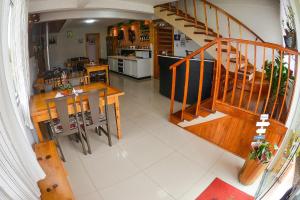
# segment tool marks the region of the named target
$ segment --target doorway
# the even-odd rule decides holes
[[[86,56],[89,58],[90,62],[99,63],[100,55],[100,33],[88,33],[85,35],[86,47]]]

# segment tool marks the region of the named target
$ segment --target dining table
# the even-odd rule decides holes
[[[40,142],[44,142],[44,138],[40,127],[40,123],[49,120],[50,118],[47,106],[46,100],[49,99],[55,98],[58,92],[57,90],[32,95],[30,99],[30,110],[31,116],[39,141]],[[88,92],[94,90],[100,89],[107,88],[107,105],[114,105],[115,116],[117,131],[117,137],[119,140],[122,136],[120,118],[120,108],[119,97],[125,94],[124,92],[114,87],[108,85],[102,82],[95,82],[97,83],[92,83],[84,85],[74,87],[75,90],[82,92]],[[50,106],[51,117],[57,117],[56,109],[54,104]],[[103,98],[101,98],[104,94],[100,92],[100,103],[99,107],[101,108],[104,104]],[[88,99],[84,99],[84,111],[88,109]],[[73,114],[75,110],[68,109],[69,114]],[[72,106],[72,101],[68,102],[70,109]],[[77,101],[79,105],[79,98],[76,98],[76,103]]]

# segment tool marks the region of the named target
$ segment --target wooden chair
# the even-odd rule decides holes
[[[65,161],[65,158],[63,153],[62,148],[59,142],[59,138],[61,137],[70,136],[74,135],[77,138],[75,139],[80,141],[82,146],[83,152],[86,156],[87,152],[84,143],[84,139],[86,139],[86,135],[85,131],[80,124],[78,120],[78,114],[77,110],[76,105],[75,95],[67,95],[69,96],[65,96],[51,99],[47,100],[47,107],[50,119],[50,123],[51,131],[50,130],[51,137],[56,143],[57,146],[61,154],[62,160]],[[56,106],[57,118],[53,118],[51,110],[51,104]],[[74,110],[74,115],[69,115],[68,101],[72,100],[72,104],[70,108]]]
[[[108,138],[109,147],[110,146],[112,146],[110,131],[109,126],[108,108],[107,97],[107,90],[106,88],[104,89],[91,91],[86,93],[80,93],[79,95],[81,110],[83,110],[83,101],[84,99],[88,99],[88,105],[89,109],[87,112],[83,113],[81,112],[82,115],[79,118],[84,127],[84,130],[89,131],[96,131],[101,137],[101,132],[103,132]],[[87,138],[88,151],[91,152],[91,148],[89,144],[88,137]],[[101,108],[99,107],[100,103],[101,101]],[[102,108],[102,103],[104,103],[103,107]],[[100,97],[100,94],[104,95]]]

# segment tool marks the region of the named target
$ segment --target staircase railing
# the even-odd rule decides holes
[[[174,109],[176,85],[176,74],[177,68],[182,67],[185,63],[185,74],[182,105],[180,119],[183,120],[187,105],[187,101],[190,72],[190,59],[196,56],[200,56],[200,68],[198,92],[198,96],[194,115],[199,117],[199,110],[201,109],[203,84],[205,63],[204,58],[204,52],[211,48],[217,48],[217,53],[214,77],[213,100],[212,110],[230,111],[241,111],[256,117],[261,114],[268,113],[270,118],[282,123],[285,123],[288,115],[293,97],[297,72],[298,58],[299,53],[275,44],[254,41],[226,38],[216,38],[216,39],[174,64],[170,66],[172,73],[171,102],[170,111],[170,116],[174,113]],[[253,63],[253,76],[249,77],[247,68],[249,67],[248,62]],[[231,63],[231,54],[235,55],[236,62]],[[225,44],[227,52],[221,50]]]
[[[217,37],[237,38],[242,39],[253,40],[257,41],[264,42],[264,40],[250,28],[238,19],[227,12],[225,10],[206,0],[181,0],[179,1],[171,2],[166,4],[160,5],[167,7],[170,11],[174,11],[177,15],[181,15],[183,17],[187,20],[193,21],[195,27],[203,27],[205,32],[207,36],[211,27],[217,34]],[[238,28],[238,33],[234,34],[234,27]],[[223,25],[226,27],[219,27]]]

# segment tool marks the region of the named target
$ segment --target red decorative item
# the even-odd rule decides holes
[[[203,192],[198,196],[196,200],[254,200],[254,197],[251,196],[241,191],[227,183],[223,181],[218,178],[215,178],[213,182],[206,188],[204,192]]]

